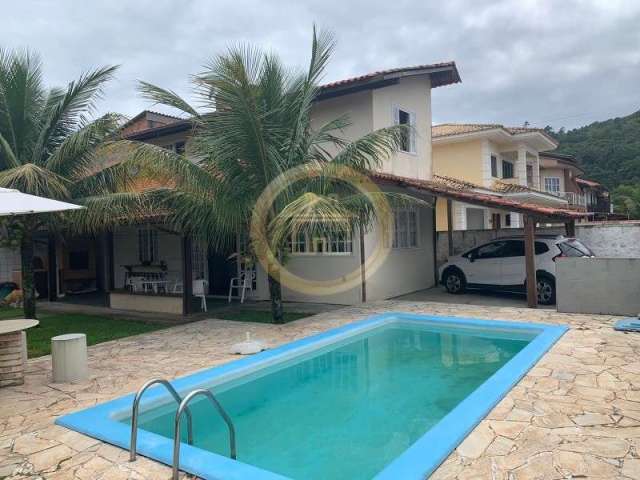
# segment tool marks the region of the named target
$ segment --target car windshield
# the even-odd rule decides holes
[[[557,244],[563,254],[568,257],[575,257],[594,256],[590,249],[583,244],[579,241],[575,239],[570,239]]]

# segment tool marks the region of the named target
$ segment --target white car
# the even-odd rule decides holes
[[[524,236],[500,238],[472,249],[460,255],[450,257],[446,263],[439,269],[439,277],[448,292],[454,294],[462,293],[467,289],[488,289],[512,292],[525,292],[526,274],[524,252]],[[577,239],[560,236],[535,236],[535,258],[538,302],[545,305],[555,303],[556,290],[555,283],[555,261],[561,257],[593,257],[593,253]]]

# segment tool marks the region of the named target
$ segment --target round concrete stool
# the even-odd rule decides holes
[[[51,341],[53,380],[54,383],[76,383],[84,381],[88,378],[86,334],[66,334],[53,337]]]

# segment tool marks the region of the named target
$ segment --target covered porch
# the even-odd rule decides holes
[[[178,234],[160,224],[143,224],[123,227],[94,237],[57,237],[51,236],[46,239],[47,249],[46,290],[42,296],[53,302],[100,307],[136,312],[154,312],[172,315],[187,315],[207,311],[208,304],[221,302],[228,296],[230,279],[238,276],[238,272],[242,265],[233,254],[237,249],[237,242],[231,242],[228,248],[214,250],[198,239]]]

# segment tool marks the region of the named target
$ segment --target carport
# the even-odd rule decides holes
[[[452,204],[453,199],[467,204],[491,208],[508,212],[522,213],[524,224],[525,261],[526,274],[527,300],[528,307],[537,308],[536,271],[534,249],[536,224],[541,223],[564,223],[567,236],[571,237],[575,236],[575,221],[588,214],[572,210],[521,202],[493,195],[448,187],[439,182],[415,179],[377,172],[374,176],[375,183],[396,185],[419,194],[428,194],[446,199],[447,203],[448,243],[449,255],[453,255]],[[436,248],[435,211],[434,207],[434,253]],[[438,281],[436,268],[436,282]]]

